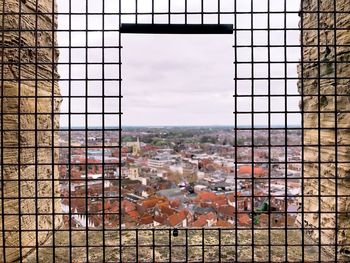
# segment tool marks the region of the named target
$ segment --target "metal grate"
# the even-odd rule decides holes
[[[3,0],[1,4],[1,211],[1,262],[11,262],[17,259],[22,262],[322,262],[346,261],[350,253],[348,218],[348,191],[349,107],[348,41],[350,10],[345,0],[305,0],[300,4],[285,0],[168,0],[101,0],[97,1],[47,0]],[[153,227],[142,225],[138,227],[124,227],[123,217],[124,183],[126,179],[122,177],[122,40],[125,33],[187,34],[232,34],[233,58],[233,73],[232,92],[234,105],[232,122],[235,184],[233,223],[230,227]],[[244,184],[249,195],[242,196],[236,190]],[[243,167],[250,167],[249,178],[239,169]],[[238,204],[244,199],[247,204],[242,210]],[[281,204],[272,211],[273,201]],[[103,176],[88,177],[89,172]],[[281,191],[272,191],[279,183]]]

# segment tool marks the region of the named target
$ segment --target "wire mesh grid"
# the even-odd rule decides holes
[[[21,262],[183,262],[336,262],[349,255],[348,196],[347,190],[349,111],[348,105],[349,77],[347,73],[349,45],[347,38],[349,31],[348,19],[350,10],[345,1],[310,0],[299,3],[284,0],[214,0],[184,0],[180,1],[142,0],[97,1],[45,0],[3,0],[1,4],[2,45],[1,52],[1,262],[11,262],[17,259]],[[154,33],[154,24],[161,25],[163,33],[189,32],[191,26],[194,33],[209,33],[210,26],[216,34],[220,25],[232,25],[233,68],[232,92],[234,105],[232,118],[234,145],[232,149],[234,157],[235,188],[231,214],[221,217],[232,225],[198,228],[182,225],[155,227],[152,222],[128,228],[125,220],[125,202],[122,151],[122,44],[123,33],[120,29],[122,24],[128,24],[138,33],[140,23],[148,33]],[[242,167],[250,167],[249,177],[243,171]],[[273,191],[278,184],[280,191]],[[245,190],[237,191],[242,185]]]

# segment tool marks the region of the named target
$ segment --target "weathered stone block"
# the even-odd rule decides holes
[[[313,239],[317,241],[320,228],[322,244],[338,244],[339,260],[349,260],[350,250],[349,244],[350,240],[350,232],[342,228],[348,227],[350,209],[349,198],[338,198],[336,206],[336,195],[349,195],[350,185],[350,165],[342,162],[350,162],[350,149],[348,145],[350,138],[349,128],[350,122],[350,105],[348,96],[338,96],[350,94],[349,80],[350,70],[348,63],[335,63],[335,60],[344,62],[349,61],[350,49],[348,45],[350,42],[349,13],[338,13],[334,17],[334,3],[337,11],[345,11],[349,12],[350,6],[347,0],[332,1],[328,0],[321,1],[313,0],[305,0],[302,6],[303,35],[301,35],[303,46],[303,65],[298,66],[299,76],[304,79],[298,85],[300,93],[305,95],[301,104],[304,115],[304,128],[314,128],[304,131],[304,161],[309,163],[303,165],[305,179],[311,177],[316,179],[305,180],[303,189],[304,195],[317,196],[304,198],[304,227],[311,227],[308,232]],[[334,255],[335,251],[329,247],[324,247],[328,252]],[[309,13],[316,11],[326,11],[331,13]],[[309,213],[311,211],[319,211],[321,215]],[[331,230],[322,229],[327,227],[335,229]],[[321,44],[329,47],[317,47]],[[320,143],[322,147],[313,147]],[[316,80],[320,77],[329,79]],[[319,194],[321,203],[317,202]],[[316,31],[312,28],[322,28]],[[316,178],[325,178],[320,181]],[[345,79],[334,79],[341,77]],[[325,213],[330,211],[335,213]],[[318,162],[327,162],[322,164]],[[336,231],[338,236],[336,240]]]
[[[58,178],[58,172],[57,167],[52,165],[52,159],[59,155],[54,146],[54,137],[59,135],[52,130],[59,127],[58,120],[52,115],[58,113],[61,101],[58,83],[58,76],[56,67],[49,64],[37,64],[37,62],[57,62],[58,52],[55,48],[56,44],[55,35],[50,32],[36,32],[36,15],[23,15],[20,24],[17,14],[10,15],[14,12],[35,13],[35,0],[19,1],[10,0],[5,2],[4,11],[2,3],[0,12],[8,14],[0,17],[0,26],[4,18],[5,29],[26,30],[30,31],[5,31],[1,36],[0,41],[4,43],[4,62],[14,62],[13,64],[1,65],[1,69],[4,73],[3,84],[1,88],[2,118],[2,129],[3,153],[1,166],[4,183],[1,188],[3,197],[4,213],[0,218],[0,226],[3,222],[8,232],[0,238],[5,240],[5,245],[15,247],[13,248],[5,247],[5,256],[0,248],[0,262],[5,257],[7,262],[15,261],[20,255],[19,247],[42,245],[48,240],[54,229],[61,227],[62,217],[57,215],[53,216],[49,213],[60,212],[60,200],[51,198],[59,196],[58,181],[53,182],[49,179]],[[53,0],[40,1],[38,8],[38,28],[49,29],[55,29],[57,24],[56,17],[48,14],[54,4]],[[21,251],[23,258],[34,249],[23,247]],[[33,48],[37,42],[49,48],[37,49]],[[42,129],[48,131],[35,134],[36,129]],[[44,78],[49,81],[37,81],[37,78]],[[32,99],[28,96],[38,96]],[[36,197],[46,197],[40,200]],[[37,229],[44,230],[39,232],[35,231]],[[46,148],[37,148],[42,145]]]

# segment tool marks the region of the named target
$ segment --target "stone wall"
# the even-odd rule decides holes
[[[58,142],[58,132],[52,132],[52,128],[58,129],[59,125],[59,118],[52,113],[58,113],[61,100],[57,81],[58,76],[56,65],[49,64],[58,60],[58,51],[52,48],[56,43],[56,34],[51,31],[56,28],[56,18],[44,13],[52,13],[53,0],[44,0],[40,1],[30,0],[6,0],[3,7],[3,1],[1,1],[1,10],[0,25],[4,25],[0,40],[2,44],[1,55],[5,64],[1,69],[3,82],[1,86],[2,120],[2,145],[3,153],[1,166],[4,183],[2,187],[4,199],[3,204],[4,215],[1,215],[0,228],[3,222],[7,231],[5,237],[1,236],[0,245],[4,237],[6,246],[22,247],[22,256],[25,257],[31,249],[24,246],[35,246],[37,241],[40,246],[52,235],[53,223],[56,229],[61,225],[61,216],[52,216],[53,212],[60,212],[60,203],[59,199],[52,201],[52,196],[59,197],[58,182],[52,183],[52,177],[58,175],[57,167],[53,168],[53,159],[57,160],[58,152],[51,147]],[[11,262],[20,256],[19,248],[5,248],[6,261]],[[0,261],[3,262],[3,249],[0,247]],[[24,13],[19,20],[18,12]],[[43,231],[35,232],[36,228]],[[19,229],[26,232],[18,233]],[[39,2],[37,8],[35,2]],[[6,16],[2,16],[5,12]],[[54,77],[56,81],[52,81]]]
[[[321,244],[326,245],[339,243],[338,253],[342,257],[350,256],[350,247],[342,244],[350,244],[350,231],[341,228],[349,227],[350,217],[348,213],[338,214],[336,212],[350,212],[350,197],[338,197],[338,208],[335,203],[336,187],[338,195],[350,195],[350,164],[340,163],[339,162],[350,162],[350,146],[344,146],[350,144],[350,112],[350,81],[350,47],[344,45],[350,45],[350,32],[349,28],[350,14],[350,5],[348,0],[303,0],[301,24],[303,29],[301,37],[303,48],[303,66],[299,66],[299,76],[304,80],[299,82],[299,91],[303,96],[303,103],[301,103],[304,119],[304,127],[309,129],[304,131],[304,161],[309,163],[304,163],[304,225],[314,240],[319,240],[319,230],[321,226]],[[323,247],[331,254],[335,254],[334,247]],[[349,13],[337,13],[334,18],[334,3],[336,3],[336,11]],[[331,12],[317,14],[317,10]],[[318,203],[318,196],[320,196],[321,204]],[[328,79],[317,80],[319,77]],[[320,142],[321,148],[316,147]],[[318,27],[324,28],[318,31]],[[334,42],[336,38],[336,49]],[[298,217],[301,223],[301,216]],[[329,162],[319,164],[319,162]]]

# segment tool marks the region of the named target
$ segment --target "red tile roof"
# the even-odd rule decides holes
[[[170,201],[170,206],[174,208],[178,208],[179,207],[181,203],[180,204],[180,200],[175,200],[177,199]]]
[[[249,214],[238,214],[237,218],[238,222],[239,225],[242,226],[251,226],[252,222],[251,218],[247,215]]]
[[[152,197],[147,199],[146,199],[139,202],[140,205],[146,208],[150,208],[154,207],[157,203],[161,203],[167,200],[165,198],[157,197]]]
[[[197,220],[192,223],[192,226],[195,227],[202,227],[207,226],[208,222],[208,220],[214,220],[216,219],[216,215],[212,212],[209,213],[204,215],[200,215],[197,219]]]
[[[226,199],[222,199],[220,200],[216,200],[214,203],[215,206],[218,207],[224,206],[227,205],[227,200]]]
[[[136,205],[133,203],[127,200],[123,200],[122,203],[122,207],[125,211],[126,213],[131,211],[136,210]]]
[[[233,225],[227,222],[228,221],[218,220],[215,225],[215,226],[220,227],[232,227]]]
[[[149,224],[153,223],[153,217],[151,215],[147,214],[143,215],[140,219],[140,223],[143,224]]]
[[[161,213],[162,214],[167,215],[165,216],[170,216],[176,213],[176,211],[169,207],[167,203],[162,203],[158,205],[159,210]]]
[[[139,213],[135,210],[131,211],[127,213],[131,218],[136,219],[139,217]]]
[[[200,215],[202,216],[199,216],[197,220],[192,223],[192,227],[203,227],[207,225],[207,219],[205,215]]]
[[[236,192],[236,194],[232,194],[234,193],[226,195],[227,199],[231,202],[233,202],[235,200],[236,196],[239,197],[241,193],[240,192]]]
[[[159,216],[154,216],[154,221],[158,222],[160,224],[164,225],[166,222],[168,217],[167,216],[163,216],[157,215]]]
[[[223,194],[218,194],[220,195],[216,195],[215,200],[218,201],[222,200],[226,200],[226,196]]]
[[[233,217],[235,213],[235,208],[232,206],[222,206],[218,208],[218,213],[224,215],[224,216]]]
[[[173,227],[178,225],[179,224],[185,219],[186,219],[186,217],[188,213],[188,211],[184,209],[177,213],[169,217],[168,220],[169,225]]]
[[[254,169],[253,171],[253,167],[249,165],[243,165],[245,166],[241,166],[238,171],[238,174],[242,175],[243,174],[248,174],[252,175],[254,171],[254,175],[255,176],[262,176],[266,175],[267,172],[264,168],[260,167],[254,167]]]
[[[211,201],[216,199],[216,194],[212,192],[211,192],[202,191],[198,193],[198,199],[200,199],[204,201],[204,200],[208,200]]]

